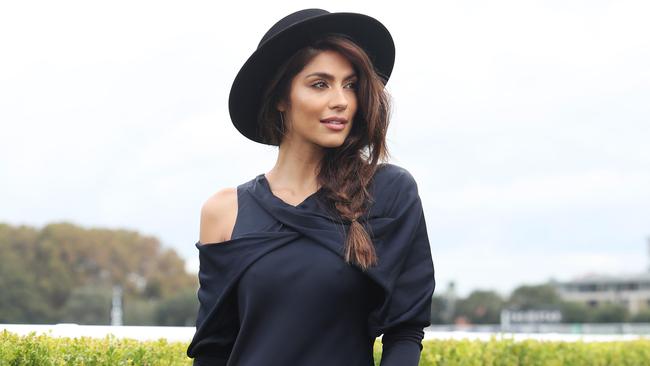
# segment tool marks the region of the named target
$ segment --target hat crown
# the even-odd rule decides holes
[[[312,18],[328,14],[331,13],[323,9],[315,8],[310,8],[297,11],[286,16],[275,23],[264,35],[258,45],[258,49],[267,41],[275,36],[275,35],[296,24]]]

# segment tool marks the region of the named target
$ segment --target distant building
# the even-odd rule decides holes
[[[637,274],[621,275],[612,275],[598,274],[588,275],[566,282],[560,282],[554,283],[557,289],[559,294],[564,300],[580,302],[592,307],[597,307],[603,304],[619,304],[624,306],[629,310],[630,314],[635,314],[642,310],[650,308],[650,265],[648,270]],[[650,237],[648,240],[648,255],[650,259]]]

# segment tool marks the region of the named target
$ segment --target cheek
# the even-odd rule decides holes
[[[296,115],[309,116],[315,114],[318,118],[322,112],[324,101],[324,99],[315,94],[308,91],[298,91],[294,93],[292,100],[292,106]]]
[[[356,95],[352,96],[348,99],[348,109],[350,113],[354,116],[356,113],[358,106],[358,100]]]

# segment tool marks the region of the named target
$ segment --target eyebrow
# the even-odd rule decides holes
[[[333,80],[334,78],[334,76],[328,73],[322,72],[314,72],[304,77],[307,78],[312,76],[316,76],[324,78],[329,80]],[[344,80],[347,80],[357,76],[356,73],[352,73],[344,78]]]

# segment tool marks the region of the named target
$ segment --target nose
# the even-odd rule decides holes
[[[330,103],[330,108],[335,109],[345,110],[348,105],[348,98],[346,94],[345,88],[341,87],[337,88],[332,88]]]

